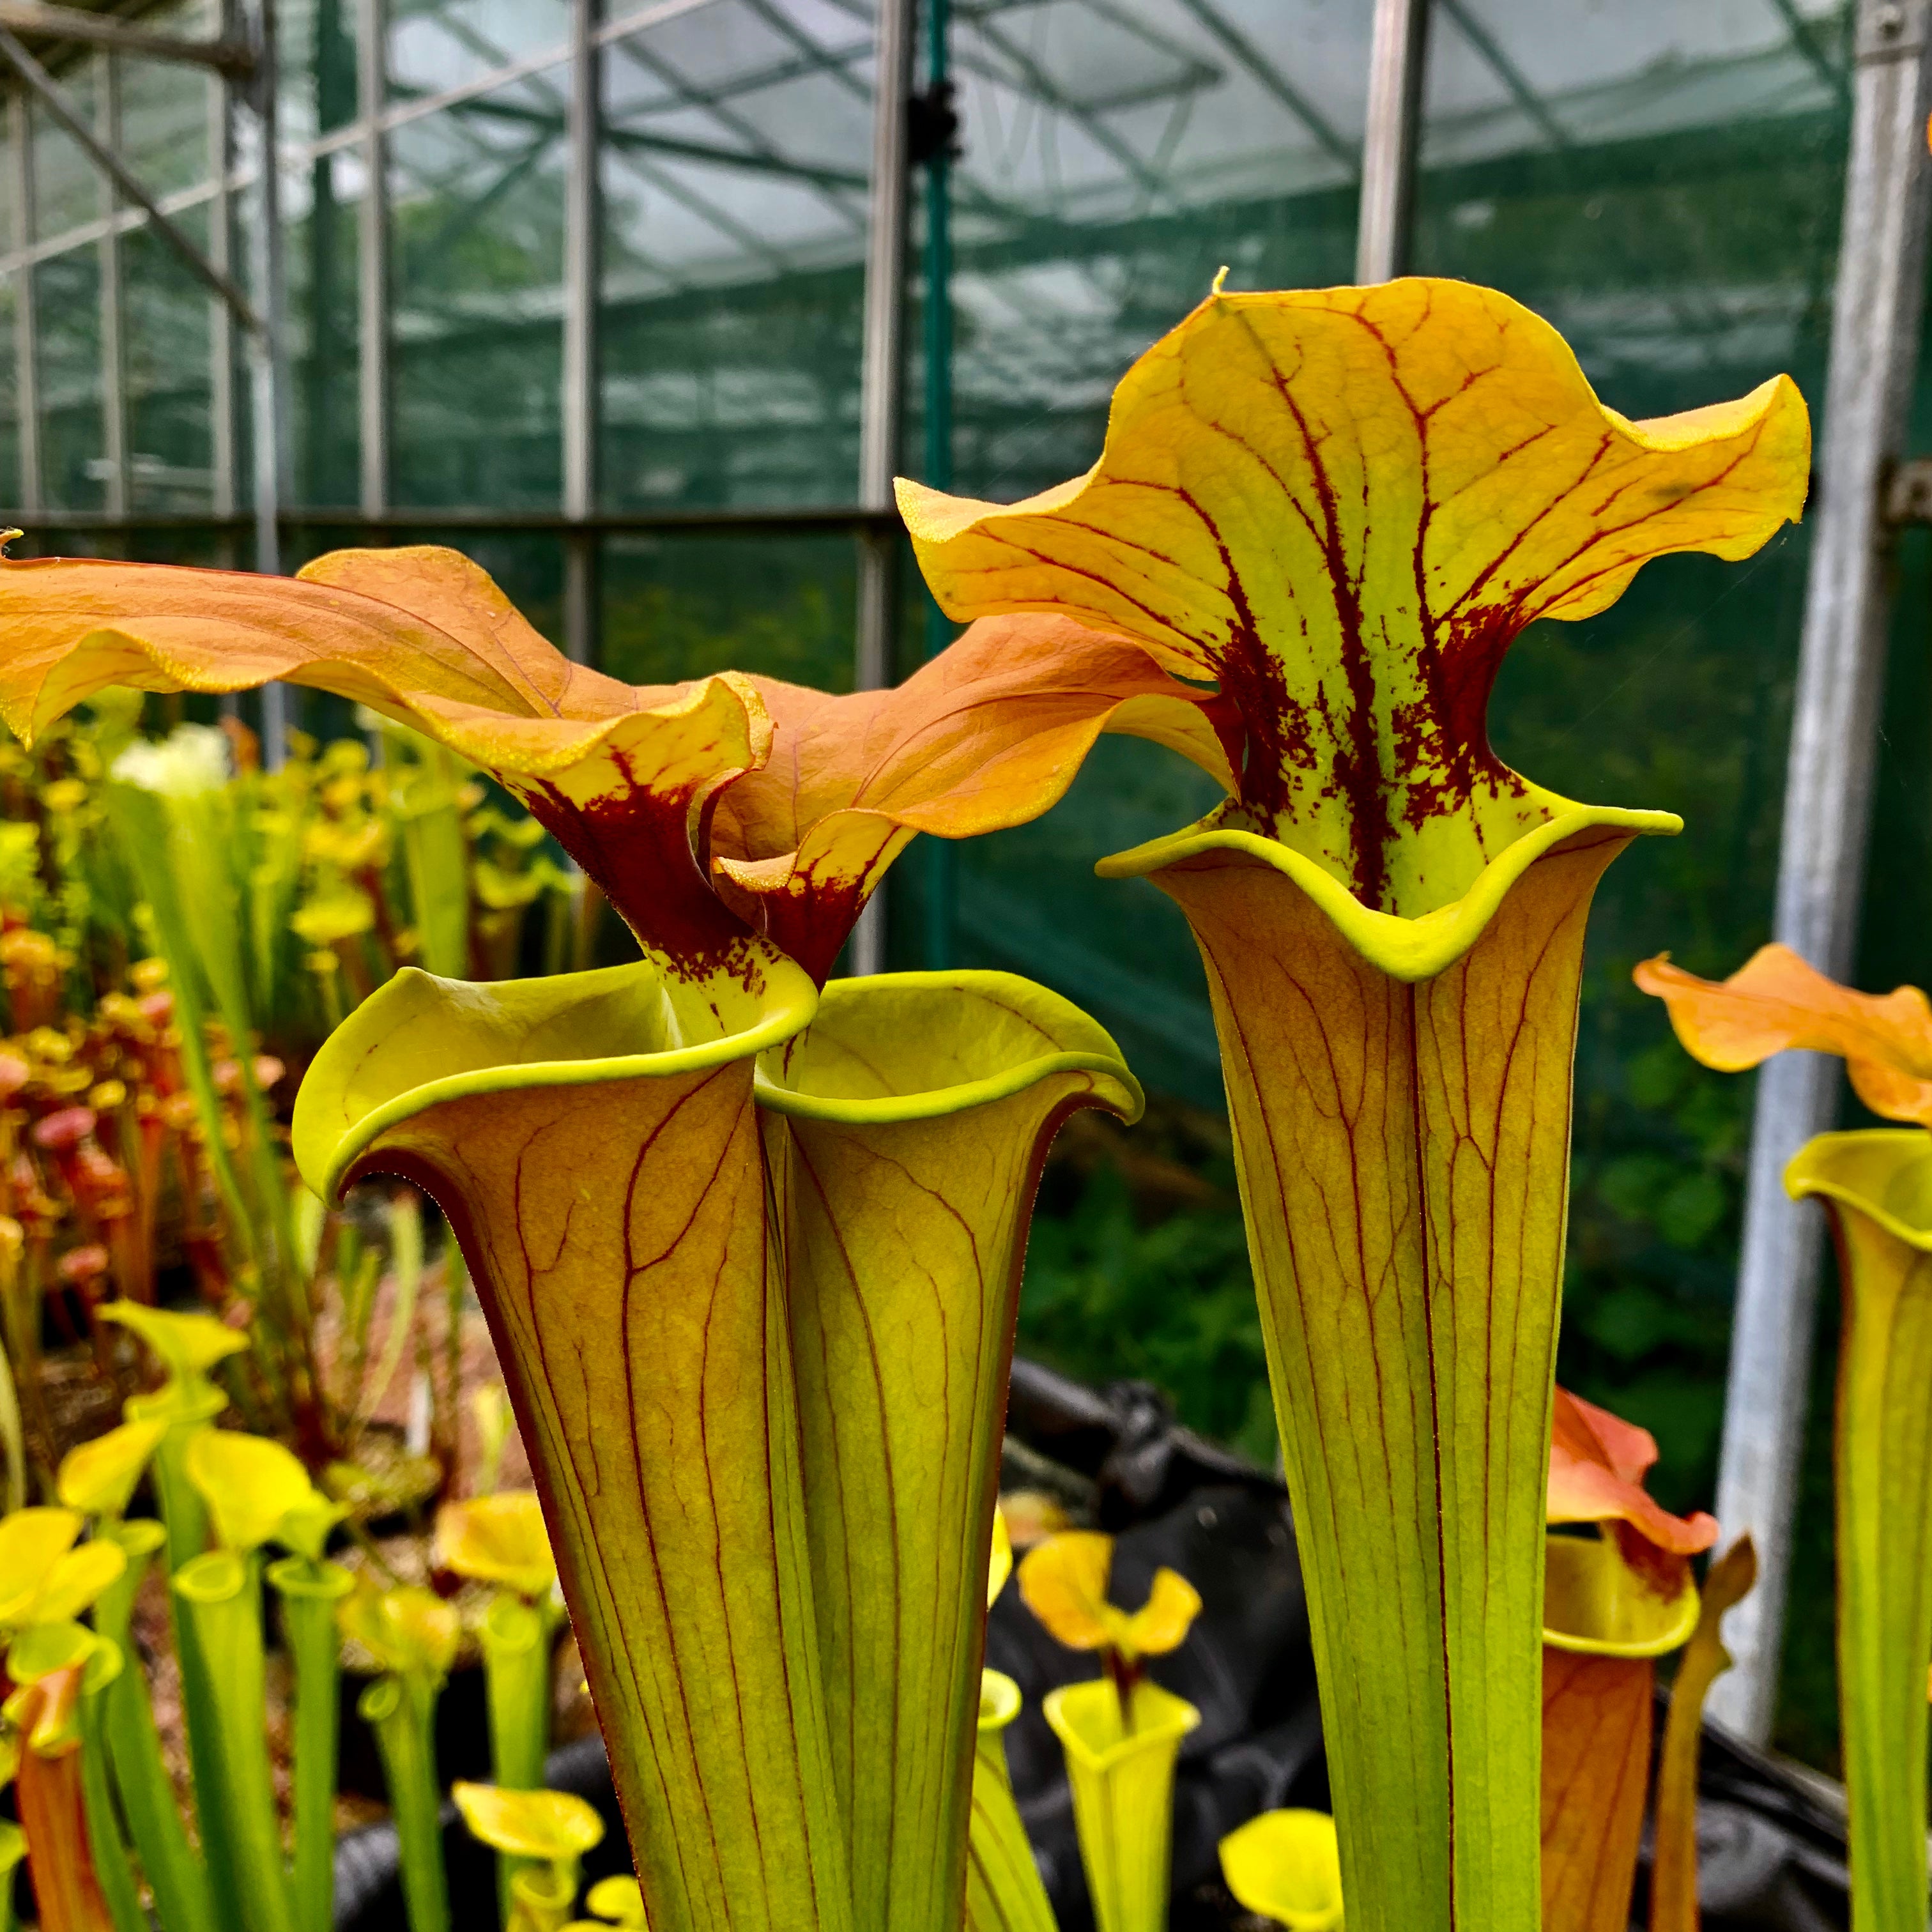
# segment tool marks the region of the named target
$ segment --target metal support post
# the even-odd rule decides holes
[[[1882,483],[1901,446],[1920,337],[1929,186],[1925,131],[1932,92],[1932,0],[1858,0],[1849,164],[1827,381],[1820,482],[1786,789],[1774,935],[1834,977],[1849,975],[1857,929],[1886,646]],[[1792,1204],[1781,1184],[1786,1163],[1808,1138],[1833,1125],[1840,1089],[1836,1060],[1792,1052],[1767,1062],[1758,1079],[1717,1510],[1728,1536],[1750,1532],[1759,1554],[1758,1587],[1728,1619],[1725,1640],[1737,1663],[1713,1690],[1712,1714],[1744,1738],[1763,1743],[1773,1720],[1824,1222],[1816,1208]]]
[[[232,518],[237,510],[237,400],[236,381],[236,314],[230,302],[212,293],[209,307],[209,332],[212,509],[217,518]],[[216,72],[207,80],[207,142],[214,190],[208,208],[208,254],[211,263],[225,279],[232,278],[236,256],[233,200],[230,185],[235,168],[234,80],[226,72]],[[224,537],[224,562],[233,567],[232,541]],[[224,712],[232,714],[236,702],[232,693],[222,700]],[[224,6],[224,32],[230,26],[230,7]]]
[[[288,401],[285,353],[286,288],[278,160],[274,0],[246,0],[244,16],[256,61],[240,122],[254,191],[246,197],[247,256],[258,326],[248,336],[256,570],[279,574],[281,566],[279,523],[280,508],[290,497]],[[290,707],[287,687],[272,682],[261,692],[262,755],[266,770],[278,770],[284,760]]]
[[[1362,285],[1384,282],[1406,272],[1421,114],[1430,0],[1375,0],[1361,175],[1355,280]]]
[[[381,118],[387,102],[387,0],[356,0],[357,115],[361,123],[359,145],[364,176],[358,215],[358,343],[359,502],[364,513],[380,514],[388,508],[390,488],[389,201],[387,141]]]
[[[34,512],[43,508],[43,466],[40,448],[41,414],[39,394],[35,265],[30,261],[23,266],[15,284],[16,389],[20,467],[19,502],[23,512]],[[15,212],[15,232],[22,248],[28,247],[36,237],[35,185],[29,98],[23,88],[16,86],[10,91],[8,103],[10,173]]]
[[[859,504],[866,510],[890,511],[899,450],[903,378],[903,328],[909,194],[908,129],[916,0],[880,0],[876,17],[874,134],[867,255],[863,297],[859,464]],[[897,542],[890,531],[868,530],[859,538],[855,682],[859,688],[879,688],[891,682],[893,668]],[[885,956],[885,907],[882,891],[875,891],[851,937],[849,960],[855,974],[882,970]]]
[[[113,178],[104,171],[97,181],[104,230],[97,244],[100,354],[104,478],[104,506],[110,515],[125,515],[130,507],[129,425],[126,383],[121,238],[113,220],[120,204]],[[98,49],[93,58],[96,123],[101,141],[116,152],[121,146],[118,62],[112,50]]]
[[[566,122],[567,160],[562,410],[563,509],[570,520],[588,520],[597,506],[599,382],[598,335],[602,215],[599,163],[602,65],[598,0],[573,0],[570,86]],[[565,646],[572,660],[593,664],[598,654],[600,606],[598,537],[580,528],[571,530],[565,538]]]
[[[924,292],[924,477],[928,486],[944,490],[952,485],[953,418],[952,381],[953,348],[950,222],[952,144],[944,130],[950,112],[950,0],[928,0],[926,23],[928,113],[936,126],[935,144],[927,158]],[[932,971],[953,966],[958,853],[952,841],[930,836],[925,839],[925,968]],[[925,652],[929,658],[944,650],[953,636],[953,626],[935,601],[928,596]]]

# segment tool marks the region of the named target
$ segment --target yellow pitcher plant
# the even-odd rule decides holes
[[[237,1432],[203,1427],[190,1436],[182,1459],[188,1479],[199,1494],[218,1544],[176,1569],[171,1578],[184,1700],[189,1710],[197,1813],[220,1908],[253,1932],[321,1932],[316,1919],[332,1900],[332,1868],[326,1850],[335,1762],[334,1647],[317,1654],[302,1626],[312,1622],[326,1633],[346,1576],[320,1559],[326,1538],[346,1511],[317,1492],[299,1460],[280,1443]],[[296,1651],[297,1862],[292,1874],[285,1864],[265,1726],[266,1640],[262,1605],[262,1546],[278,1542],[297,1560],[272,1569]]]
[[[1072,1650],[1098,1652],[1104,1673],[1099,1680],[1064,1684],[1048,1694],[1042,1708],[1064,1753],[1082,1862],[1100,1932],[1162,1932],[1168,1916],[1174,1767],[1182,1741],[1200,1722],[1196,1708],[1148,1678],[1145,1660],[1178,1648],[1202,1606],[1194,1587],[1171,1568],[1157,1569],[1144,1604],[1129,1613],[1108,1600],[1114,1540],[1100,1532],[1072,1531],[1054,1536],[1031,1549],[1019,1564],[1018,1582],[1025,1604],[1057,1641]]]
[[[1189,916],[1207,968],[1311,1618],[1351,1924],[1358,1932],[1529,1926],[1539,1911],[1538,1775],[1544,1488],[1567,1195],[1573,1051],[1584,926],[1596,880],[1635,836],[1677,830],[1671,814],[1577,804],[1508,769],[1488,744],[1485,712],[1504,651],[1530,623],[1603,612],[1647,560],[1674,550],[1748,556],[1802,508],[1810,445],[1804,405],[1787,379],[1671,418],[1632,422],[1598,400],[1558,332],[1505,296],[1460,283],[1408,279],[1366,289],[1211,296],[1132,368],[1115,392],[1101,457],[1088,473],[1008,507],[900,484],[900,503],[928,584],[953,618],[1036,613],[1041,630],[1012,640],[1047,675],[1070,620],[1133,641],[1178,679],[1215,682],[1228,800],[1197,826],[1103,862],[1105,875],[1150,878]]]
[[[295,580],[88,562],[0,564],[0,603],[14,643],[0,676],[0,713],[26,736],[106,683],[225,691],[281,676],[350,696],[486,767],[521,797],[632,924],[645,956],[638,965],[486,988],[403,972],[352,1015],[310,1067],[293,1123],[296,1158],[324,1198],[374,1171],[420,1180],[449,1213],[492,1323],[610,1750],[654,1926],[922,1928],[957,1919],[963,1899],[988,1550],[1021,1252],[1040,1161],[1065,1114],[1084,1105],[1135,1115],[1141,1098],[1111,1039],[1066,1001],[1009,975],[968,972],[821,983],[883,868],[918,830],[961,836],[1030,817],[1058,799],[1103,725],[1153,736],[1209,765],[1226,764],[1207,697],[1177,684],[1134,645],[1068,624],[1061,657],[1043,677],[996,620],[896,690],[837,698],[726,672],[684,686],[639,690],[572,664],[536,635],[479,570],[448,552],[406,550],[325,557]]]
[[[450,1910],[440,1822],[440,1790],[434,1724],[436,1706],[456,1654],[460,1634],[458,1612],[430,1591],[410,1585],[380,1589],[365,1572],[337,1608],[337,1619],[343,1634],[374,1659],[382,1672],[358,1699],[358,1713],[375,1732],[397,1831],[403,1892],[410,1932],[450,1932]]]
[[[1838,986],[1784,946],[1772,945],[1721,983],[1700,980],[1660,956],[1636,968],[1636,984],[1665,1000],[1678,1039],[1696,1060],[1723,1071],[1742,1070],[1790,1048],[1840,1054],[1858,1098],[1880,1117],[1910,1125],[1816,1136],[1787,1165],[1784,1183],[1794,1198],[1818,1198],[1829,1215],[1840,1263],[1841,1324],[1834,1428],[1838,1650],[1855,1932],[1898,1932],[1923,1920],[1927,1882],[1927,1676],[1932,1659],[1932,1005],[1916,987],[1874,996]]]
[[[125,1572],[127,1557],[113,1541],[78,1540],[86,1524],[77,1510],[32,1506],[0,1519],[0,1641],[4,1641],[4,1676],[13,1688],[0,1715],[0,1768],[12,1773],[26,1856],[39,1904],[43,1932],[122,1932],[134,1893],[125,1857],[98,1856],[89,1814],[99,1815],[104,1757],[97,1723],[98,1700],[122,1669],[122,1653],[74,1621]]]
[[[1002,1672],[982,1669],[974,1766],[964,1918],[964,1932],[1057,1932],[1056,1923],[1012,1791],[1003,1733],[1019,1713],[1023,1698],[1017,1682]],[[1012,1571],[1012,1546],[1004,1502],[995,1508],[986,1599],[990,1612]]]
[[[452,1795],[470,1833],[514,1867],[504,1922],[504,1932],[564,1932],[578,1891],[580,1859],[604,1838],[604,1823],[592,1805],[573,1793],[546,1790],[513,1790],[459,1780],[452,1785]]]
[[[1306,1809],[1289,1808],[1263,1812],[1221,1840],[1218,1852],[1225,1881],[1236,1900],[1248,1910],[1296,1932],[1342,1932],[1344,1920],[1338,1837],[1332,1816]]]
[[[158,1388],[130,1397],[122,1407],[128,1424],[160,1423],[164,1429],[154,1460],[157,1492],[167,1533],[168,1564],[172,1572],[203,1552],[208,1528],[205,1503],[187,1474],[184,1460],[188,1447],[229,1405],[229,1396],[212,1376],[220,1364],[248,1348],[248,1335],[203,1312],[165,1310],[120,1300],[102,1309],[102,1316],[127,1328],[141,1340],[164,1372]]]
[[[554,1640],[562,1614],[556,1598],[557,1573],[539,1502],[533,1492],[518,1490],[447,1502],[438,1511],[434,1546],[434,1566],[469,1580],[497,1586],[478,1631],[484,1658],[494,1792],[533,1792],[542,1788],[550,1737]],[[500,1858],[500,1892],[508,1918],[519,1855],[504,1852]]]
[[[206,1870],[190,1842],[178,1811],[132,1630],[135,1600],[166,1538],[164,1526],[150,1516],[124,1517],[137,1483],[173,1425],[164,1419],[127,1422],[68,1453],[58,1471],[57,1490],[61,1504],[88,1518],[93,1547],[118,1546],[124,1563],[93,1602],[93,1628],[119,1653],[124,1666],[104,1685],[101,1743],[122,1816],[153,1896],[156,1917],[169,1932],[202,1932],[213,1924],[212,1898]]]

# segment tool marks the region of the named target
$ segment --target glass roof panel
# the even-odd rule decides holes
[[[847,505],[856,494],[861,300],[872,144],[869,23],[862,10],[766,0],[716,0],[614,44],[607,69],[603,348],[605,497],[614,507]]]

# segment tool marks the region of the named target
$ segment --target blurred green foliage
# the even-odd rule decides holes
[[[601,667],[613,675],[640,684],[675,682],[732,668],[836,692],[851,688],[856,608],[856,559],[851,538],[838,535],[763,538],[754,544],[730,535],[630,536],[612,542],[603,560],[604,633]]]
[[[1119,1167],[1107,1163],[1085,1178],[1066,1211],[1036,1220],[1027,1258],[1018,1330],[1023,1352],[1096,1383],[1130,1377],[1154,1382],[1169,1396],[1184,1423],[1269,1462],[1276,1445],[1261,1331],[1240,1218],[1224,1210],[1182,1210],[1148,1225],[1138,1218],[1130,1185]]]

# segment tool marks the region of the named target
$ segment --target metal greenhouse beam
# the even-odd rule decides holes
[[[42,508],[42,470],[36,266],[29,261],[19,274],[14,320],[16,407],[19,421],[20,500],[21,509],[29,513]],[[34,158],[26,94],[14,89],[8,100],[8,157],[16,238],[21,246],[31,245],[36,236],[37,209]]]
[[[389,333],[391,216],[388,143],[381,116],[388,88],[388,8],[387,0],[355,0],[357,76],[357,121],[364,182],[358,213],[358,500],[363,512],[380,514],[388,507],[391,471],[390,425],[392,404]]]
[[[118,206],[113,177],[103,172],[97,180],[104,230],[96,243],[104,507],[110,514],[124,514],[130,506],[130,444],[122,238],[112,218]],[[122,140],[120,77],[117,58],[110,50],[97,47],[92,56],[95,106],[100,137],[110,149],[118,153]]]
[[[1376,0],[1372,32],[1357,242],[1356,281],[1364,285],[1393,279],[1406,271],[1420,134],[1430,0]]]
[[[878,12],[870,218],[863,298],[858,483],[860,507],[868,512],[890,512],[893,505],[892,482],[898,462],[903,386],[904,274],[909,220],[909,118],[915,35],[914,0],[881,0]],[[878,688],[892,682],[897,544],[890,529],[866,531],[859,538],[855,682],[860,688]],[[876,892],[854,930],[850,945],[850,963],[854,973],[878,972],[884,968],[884,896]]]
[[[572,0],[572,34],[566,121],[567,150],[562,397],[562,506],[567,517],[581,520],[593,512],[599,495],[601,361],[599,334],[603,215],[598,162],[603,52],[596,33],[602,20],[598,0]],[[599,548],[594,537],[579,535],[566,542],[564,629],[566,651],[576,662],[595,662],[601,628]]]
[[[279,160],[276,0],[224,0],[224,12],[240,25],[256,55],[247,84],[230,87],[228,104],[244,176],[252,173],[251,188],[242,198],[243,254],[260,319],[250,328],[244,344],[248,382],[255,570],[268,575],[281,572],[280,512],[292,496],[292,440],[286,352],[286,281]],[[278,771],[285,759],[292,704],[290,686],[274,682],[262,687],[260,700],[262,757],[267,770]]]
[[[1789,759],[1774,923],[1774,936],[1834,977],[1848,976],[1856,944],[1882,689],[1887,616],[1882,489],[1902,444],[1920,340],[1928,194],[1928,114],[1932,106],[1932,0],[1858,0],[1849,160],[1819,466],[1819,489]],[[1796,1051],[1769,1060],[1758,1077],[1717,1510],[1727,1537],[1750,1532],[1759,1552],[1759,1586],[1729,1617],[1725,1639],[1737,1662],[1711,1696],[1712,1712],[1735,1732],[1760,1744],[1769,1736],[1774,1708],[1824,1224],[1816,1209],[1792,1204],[1781,1184],[1785,1165],[1806,1139],[1833,1126],[1841,1091],[1838,1060]]]

